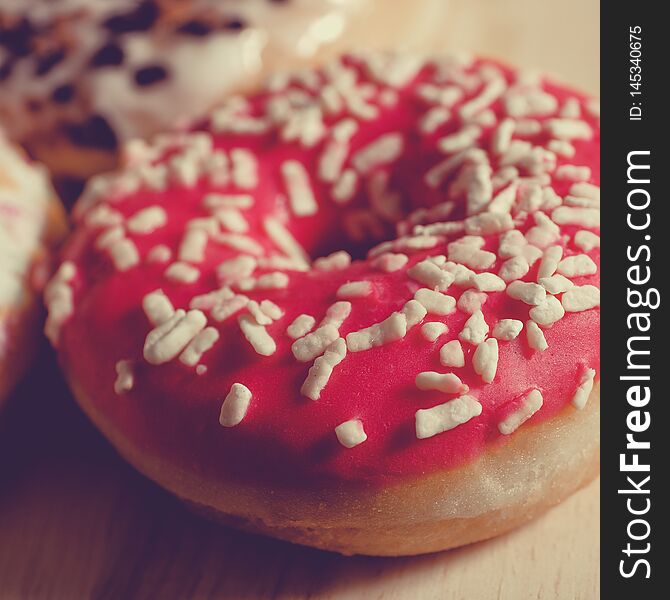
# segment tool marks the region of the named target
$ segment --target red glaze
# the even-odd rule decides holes
[[[147,363],[141,354],[145,338],[152,327],[142,309],[142,297],[160,287],[176,307],[187,309],[191,298],[218,288],[215,266],[238,253],[210,240],[198,282],[188,284],[169,282],[163,274],[166,265],[146,262],[147,251],[161,243],[176,251],[188,219],[210,216],[202,201],[203,192],[248,193],[231,184],[217,186],[202,180],[193,187],[171,182],[164,191],[142,189],[130,194],[90,193],[79,206],[79,225],[63,255],[78,268],[73,280],[74,310],[62,328],[57,349],[71,379],[108,423],[146,453],[207,476],[271,481],[310,486],[318,482],[347,480],[379,485],[461,465],[492,446],[514,438],[500,435],[497,425],[522,396],[535,387],[543,392],[544,404],[529,423],[552,418],[569,405],[585,368],[599,369],[599,308],[567,314],[544,332],[549,348],[542,353],[529,348],[524,329],[513,341],[500,341],[498,371],[492,384],[485,384],[472,368],[473,344],[462,343],[467,366],[452,369],[439,364],[439,348],[457,337],[469,315],[459,310],[445,317],[429,314],[422,322],[443,321],[450,330],[431,343],[421,335],[421,324],[411,327],[404,339],[348,355],[335,369],[317,402],[300,395],[300,388],[313,361],[300,364],[292,355],[286,328],[301,312],[315,316],[318,325],[341,283],[366,279],[375,284],[372,296],[351,299],[353,310],[340,329],[341,336],[385,319],[411,299],[421,285],[406,275],[407,268],[427,257],[446,253],[458,234],[428,250],[411,253],[407,267],[387,274],[361,259],[342,271],[289,272],[288,288],[243,292],[253,300],[272,299],[286,314],[266,328],[278,346],[272,357],[259,356],[242,335],[235,316],[219,324],[210,318],[207,324],[218,328],[221,337],[199,362],[208,368],[202,376],[176,359],[156,367]],[[276,248],[262,231],[261,220],[271,214],[283,222],[313,258],[343,248],[360,254],[379,240],[351,243],[342,224],[350,210],[367,206],[367,194],[360,189],[353,202],[343,206],[332,202],[330,188],[316,176],[323,140],[309,149],[296,142],[281,143],[274,131],[253,135],[213,134],[216,148],[249,148],[258,159],[259,185],[250,192],[256,203],[243,213],[250,225],[249,235],[269,250]],[[399,100],[395,107],[383,108],[378,118],[362,122],[350,145],[354,152],[384,132],[399,131],[405,135],[405,150],[392,169],[393,187],[403,193],[404,210],[443,203],[453,178],[434,191],[423,182],[425,172],[446,157],[437,150],[435,141],[462,127],[456,115],[430,136],[418,134],[416,125],[428,106],[415,98],[419,84],[436,80],[436,69],[428,63],[409,84],[398,88]],[[125,217],[156,203],[167,210],[168,224],[147,235],[126,234],[137,246],[142,263],[123,272],[117,270],[106,252],[95,249],[94,242],[103,229],[84,223],[91,204],[106,202]],[[482,414],[449,431],[424,439],[415,438],[415,411],[444,403],[456,395],[418,390],[413,380],[422,370],[457,374],[483,406]],[[556,163],[591,167],[590,183],[599,183],[599,124],[586,110],[588,99],[566,88],[544,82],[541,87],[556,98],[560,108],[569,97],[579,101],[581,118],[593,129],[592,139],[574,141],[575,155]],[[279,167],[288,157],[301,161],[310,173],[319,210],[314,216],[296,217],[291,213]],[[514,318],[526,323],[530,306],[502,292],[490,292],[482,310],[491,331],[499,318]],[[241,424],[225,429],[218,421],[223,399],[234,382],[244,383],[254,396]],[[369,439],[350,450],[339,445],[333,430],[338,424],[353,418],[361,419]],[[133,363],[134,387],[122,395],[114,392],[115,364],[122,359]],[[572,238],[580,226],[561,226],[564,257],[582,253]],[[517,73],[493,62],[475,62],[465,72],[476,76],[483,69],[497,68],[511,84]],[[284,92],[265,92],[252,99],[250,111],[261,116],[268,100]],[[493,127],[485,126],[479,143],[487,152],[495,175],[498,158],[488,150]],[[378,84],[357,59],[347,58],[364,83]],[[553,178],[551,186],[563,199],[573,183]],[[598,274],[573,278],[576,285],[598,285]],[[499,233],[487,235],[485,249],[497,253]],[[451,220],[463,219],[466,204],[461,194]],[[542,146],[550,137],[544,132],[523,138]],[[525,233],[534,223],[531,216],[519,218],[518,229]],[[538,260],[522,280],[536,282]],[[458,299],[464,289],[452,284],[445,293]],[[505,112],[499,99],[491,107],[499,120]],[[479,95],[480,83],[465,93],[466,100]],[[339,114],[325,118],[328,127],[343,116]],[[598,247],[587,253],[599,265]],[[499,257],[489,271],[497,273],[503,260]],[[448,109],[455,115],[462,101]],[[277,269],[257,269],[254,276]],[[386,239],[393,236],[389,223]],[[291,89],[304,89],[298,82]]]

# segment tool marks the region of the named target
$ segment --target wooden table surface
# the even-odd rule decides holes
[[[323,599],[566,600],[593,600],[599,597],[598,543],[599,529],[599,488],[596,482],[535,522],[506,536],[454,551],[421,557],[394,559],[344,557],[228,530],[189,513],[181,504],[126,465],[76,408],[59,376],[50,352],[45,349],[37,365],[0,418],[0,599],[152,599],[211,598],[252,599]],[[543,66],[564,80],[598,93],[598,3],[566,0],[560,3],[525,0],[449,0],[453,16],[445,28],[445,46],[477,50],[527,66]]]

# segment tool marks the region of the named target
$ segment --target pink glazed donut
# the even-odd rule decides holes
[[[128,146],[121,171],[93,179],[74,211],[78,224],[47,294],[50,313],[46,328],[77,398],[92,420],[139,470],[186,501],[234,526],[346,554],[399,555],[436,551],[491,537],[527,521],[589,482],[599,469],[599,122],[597,101],[534,74],[515,71],[494,61],[455,57],[423,59],[397,54],[347,55],[321,68],[273,79],[260,94],[230,99],[195,130]]]

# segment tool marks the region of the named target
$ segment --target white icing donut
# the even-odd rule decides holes
[[[38,335],[41,306],[38,297],[48,275],[49,250],[64,232],[64,216],[59,203],[55,200],[43,169],[29,164],[13,147],[8,144],[0,132],[0,403],[22,374],[27,363]]]

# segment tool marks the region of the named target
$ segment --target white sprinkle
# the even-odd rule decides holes
[[[265,299],[260,302],[260,307],[261,311],[273,321],[279,320],[284,314],[283,310],[276,304],[269,300]]]
[[[173,282],[187,284],[191,284],[197,281],[200,276],[200,271],[193,266],[183,262],[174,262],[164,272],[165,277],[169,280]]]
[[[326,314],[320,323],[318,327],[333,326],[338,329],[339,329],[351,312],[352,306],[350,302],[346,301],[338,301],[333,304],[327,309]]]
[[[264,248],[255,240],[247,235],[230,233],[221,233],[214,238],[216,242],[240,252],[258,256],[264,254]]]
[[[247,310],[258,324],[264,326],[272,324],[273,319],[264,312],[261,308],[259,303],[255,300],[251,300],[247,303],[246,308]]]
[[[152,326],[156,326],[166,322],[174,315],[175,310],[170,300],[160,288],[144,296],[142,302],[143,309]]]
[[[570,280],[563,276],[558,274],[550,277],[542,278],[539,279],[539,283],[545,288],[548,293],[556,295],[557,294],[562,293],[573,287],[575,285]]]
[[[481,414],[482,410],[481,405],[473,396],[465,395],[428,409],[421,409],[416,412],[415,417],[416,435],[418,439],[424,439],[452,429],[460,425]]]
[[[77,268],[73,262],[69,261],[65,261],[61,265],[56,273],[44,290],[44,300],[49,312],[44,329],[44,333],[48,337],[52,344],[56,345],[60,336],[60,331],[63,325],[72,315],[74,311],[74,293],[72,289],[72,281],[77,273]]]
[[[464,237],[448,245],[448,254],[449,260],[466,266],[473,269],[488,269],[495,263],[497,256],[493,253],[488,251],[480,250],[477,246],[467,242]]]
[[[579,119],[581,115],[581,106],[579,101],[577,98],[571,97],[566,100],[561,108],[560,112],[560,116],[564,118],[573,119]]]
[[[268,236],[278,248],[284,252],[289,257],[304,265],[309,265],[310,261],[309,256],[302,246],[282,223],[272,217],[268,217],[263,221],[263,226]]]
[[[578,182],[583,181],[588,181],[591,177],[591,169],[586,166],[581,166],[565,164],[556,168],[554,175],[558,180],[566,180]]]
[[[538,211],[533,214],[536,225],[528,230],[525,237],[529,243],[539,248],[543,249],[557,242],[561,236],[560,228],[543,212]]]
[[[178,254],[179,260],[194,263],[200,263],[204,261],[205,255],[205,251],[208,240],[208,234],[204,229],[196,228],[189,228],[186,232],[179,247]]]
[[[149,332],[145,340],[143,353],[145,360],[154,366],[168,362],[177,356],[206,325],[207,320],[203,312],[195,308],[187,312],[182,309],[177,309],[171,318],[157,326]]]
[[[186,222],[186,226],[187,230],[196,229],[202,230],[211,236],[215,236],[220,230],[218,222],[214,217],[204,217],[202,218],[195,218],[190,220]]]
[[[258,166],[256,158],[249,150],[239,148],[231,150],[230,155],[233,169],[232,174],[234,184],[241,189],[253,189],[257,187],[258,183]]]
[[[216,218],[226,230],[234,233],[246,233],[249,229],[249,225],[246,219],[238,209],[234,208],[220,208],[215,211],[215,216]]]
[[[581,251],[588,252],[595,248],[600,248],[600,237],[594,233],[590,231],[586,230],[580,230],[575,234],[574,239],[574,243]]]
[[[450,273],[443,270],[429,260],[424,260],[412,266],[406,273],[411,278],[434,289],[441,291],[445,291],[451,284],[454,280],[454,276]]]
[[[489,331],[489,327],[484,318],[482,311],[478,310],[471,315],[465,323],[463,328],[458,337],[463,341],[470,343],[474,345],[478,345],[484,341]]]
[[[325,271],[333,271],[344,270],[350,266],[352,260],[350,255],[345,251],[337,251],[327,256],[316,259],[313,264],[313,267],[318,270]]]
[[[526,331],[528,344],[533,349],[541,352],[547,349],[548,347],[544,334],[537,324],[534,321],[530,320],[526,322]]]
[[[322,325],[314,331],[297,340],[292,344],[291,348],[295,358],[300,362],[307,362],[323,354],[329,345],[339,338],[339,333],[337,327],[330,325]]]
[[[276,352],[276,344],[274,340],[268,333],[264,326],[259,324],[251,315],[240,315],[238,319],[239,326],[244,336],[258,354],[262,356],[270,356]]]
[[[336,293],[337,298],[343,299],[365,297],[371,295],[373,291],[372,283],[369,281],[357,281],[355,282],[347,282],[339,287]]]
[[[432,342],[436,341],[439,337],[448,331],[448,328],[446,324],[439,322],[429,322],[422,325],[421,329],[421,333],[424,338],[428,341]]]
[[[492,201],[493,187],[491,179],[492,170],[488,163],[485,164],[466,165],[461,172],[458,181],[453,184],[455,189],[461,181],[465,184],[466,193],[467,215],[474,215],[480,212]]]
[[[554,96],[538,87],[530,88],[523,87],[519,88],[511,88],[504,98],[505,109],[508,115],[514,117],[524,117],[534,115],[548,115],[554,113],[558,107],[558,102]]]
[[[492,335],[495,338],[502,341],[509,341],[515,339],[519,334],[523,328],[523,324],[521,321],[513,319],[502,319],[495,324]]]
[[[441,347],[440,352],[440,361],[443,366],[457,368],[465,366],[465,358],[461,343],[457,340],[452,340]]]
[[[323,138],[326,129],[323,120],[322,110],[317,106],[312,105],[291,111],[286,122],[281,130],[280,139],[284,142],[298,140],[303,147],[312,147]]]
[[[597,287],[590,285],[575,286],[566,291],[562,297],[561,302],[566,312],[579,312],[600,306],[600,291]]]
[[[458,112],[462,119],[467,119],[471,118],[480,111],[489,106],[503,94],[507,86],[503,77],[493,77],[486,85],[478,96],[466,102],[460,107]]]
[[[163,244],[158,244],[160,245],[155,246],[148,252],[147,257],[147,263],[155,263],[164,264],[170,261],[172,257],[172,250],[168,246]]]
[[[221,262],[216,270],[219,281],[223,283],[232,282],[251,277],[257,266],[257,261],[254,257],[246,255],[240,255],[234,258]]]
[[[468,149],[474,145],[481,133],[480,127],[473,125],[466,125],[460,130],[444,137],[437,141],[437,146],[440,151],[447,154],[457,152]]]
[[[85,220],[86,224],[91,227],[103,227],[107,228],[122,224],[124,220],[123,214],[111,208],[106,204],[101,204],[91,209],[86,215]]]
[[[399,340],[405,337],[407,329],[407,320],[405,315],[398,312],[394,312],[385,320],[358,331],[349,333],[346,337],[347,347],[350,352],[358,352]]]
[[[460,287],[471,287],[473,279],[476,274],[475,272],[460,264],[452,262],[447,262],[441,267],[445,270],[448,271],[454,275],[454,284]]]
[[[593,208],[588,208],[561,206],[553,211],[551,217],[554,222],[559,225],[575,225],[590,228],[595,228],[599,227],[600,221],[600,210]]]
[[[179,357],[180,362],[188,366],[196,366],[204,353],[210,349],[220,337],[218,330],[212,327],[206,327],[194,337],[182,352]]]
[[[546,295],[545,289],[540,285],[535,283],[519,281],[512,281],[507,287],[506,291],[509,296],[530,305],[538,305],[545,301]]]
[[[525,184],[519,187],[519,197],[518,210],[529,212],[535,212],[541,207],[543,200],[543,195],[542,188],[536,184]]]
[[[137,234],[148,234],[163,226],[167,223],[167,214],[164,208],[160,206],[151,206],[137,212],[133,216],[128,219],[127,224],[128,230]]]
[[[451,115],[450,111],[446,108],[442,106],[438,106],[430,109],[426,112],[419,122],[419,130],[424,134],[429,135],[433,133],[450,119]]]
[[[480,291],[487,292],[504,291],[506,287],[505,281],[501,278],[493,273],[485,273],[475,274],[471,279],[471,284]]]
[[[597,267],[594,261],[587,255],[583,254],[579,254],[568,257],[562,260],[558,265],[558,272],[563,275],[569,278],[573,277],[591,275],[597,273]]]
[[[584,121],[576,119],[548,119],[545,123],[546,129],[550,136],[557,139],[570,140],[576,139],[583,140],[590,140],[593,136],[593,132],[590,126]]]
[[[322,356],[317,357],[313,365],[309,370],[307,377],[301,388],[301,394],[310,399],[315,401],[320,398],[321,393],[327,384],[332,374],[334,368],[345,358],[347,349],[345,339],[339,338],[328,346]]]
[[[570,188],[570,194],[574,196],[581,197],[593,200],[599,203],[600,199],[600,189],[597,185],[589,183],[583,182],[573,184]]]
[[[543,303],[533,307],[529,312],[531,319],[539,325],[546,327],[550,327],[557,321],[564,317],[565,311],[559,300],[553,296],[547,296],[546,300]]]
[[[515,229],[501,234],[498,252],[501,258],[511,258],[519,255],[522,253],[523,249],[528,243],[523,234],[518,230]]]
[[[345,169],[335,183],[332,189],[332,197],[334,201],[340,204],[344,204],[352,200],[356,193],[358,185],[358,175],[353,169]]]
[[[114,385],[114,390],[117,395],[120,395],[132,390],[134,383],[134,375],[132,369],[132,363],[128,360],[121,360],[116,363],[115,368],[117,375]]]
[[[542,407],[543,403],[543,398],[540,390],[534,389],[522,399],[518,408],[511,412],[498,424],[498,428],[501,434],[505,435],[509,435],[515,431],[526,421]]]
[[[249,298],[243,295],[233,295],[232,297],[224,299],[212,308],[211,314],[213,319],[219,322],[224,321],[240,310],[245,308],[249,302]]]
[[[117,270],[122,271],[126,271],[140,263],[139,253],[135,244],[132,240],[125,238],[113,242],[109,245],[108,249],[111,258]]]
[[[405,315],[407,322],[407,330],[416,325],[424,319],[427,313],[427,311],[421,303],[416,300],[410,300],[405,303],[401,312]]]
[[[516,256],[505,261],[501,266],[499,273],[500,277],[507,283],[523,278],[529,271],[530,267],[527,260],[522,256]]]
[[[424,306],[428,313],[442,316],[450,314],[454,312],[456,308],[456,300],[451,296],[446,295],[431,289],[425,288],[421,288],[415,292],[414,299]]]
[[[409,259],[407,255],[399,253],[396,254],[387,252],[380,255],[372,261],[371,266],[384,272],[394,272],[403,268],[407,263]]]
[[[578,409],[583,409],[588,401],[593,387],[595,374],[596,374],[595,370],[588,368],[583,374],[572,399],[572,404]]]
[[[249,407],[252,397],[252,393],[247,387],[240,383],[234,383],[226,397],[221,407],[219,422],[223,427],[232,427],[238,425],[245,417]]]
[[[358,419],[352,419],[338,425],[335,429],[336,437],[341,445],[347,448],[352,448],[366,441],[367,439],[367,435],[364,430],[362,422]]]
[[[507,150],[512,139],[513,134],[515,130],[515,123],[513,119],[508,118],[501,121],[493,134],[491,145],[492,151],[496,154],[501,154]]]
[[[487,299],[487,294],[485,293],[473,290],[467,290],[462,293],[458,301],[457,305],[460,310],[469,314],[472,314],[480,309],[485,303]]]
[[[293,321],[287,328],[287,333],[289,337],[296,339],[304,336],[312,330],[316,322],[315,318],[313,316],[305,314],[301,314],[293,320]]]
[[[329,183],[335,182],[340,176],[342,172],[343,166],[349,153],[349,148],[348,144],[336,141],[330,141],[326,146],[320,158],[318,170],[319,178],[323,181]]]
[[[503,232],[514,228],[514,223],[511,216],[507,213],[497,212],[485,212],[472,216],[465,219],[465,232],[470,235],[488,235]]]
[[[362,174],[366,174],[381,165],[391,163],[395,161],[401,156],[404,145],[402,134],[396,132],[384,134],[380,136],[374,141],[355,153],[352,158],[352,164],[357,171]]]
[[[565,140],[559,140],[551,139],[547,144],[547,148],[559,156],[566,158],[571,158],[575,156],[576,150],[574,146],[569,142]]]
[[[318,212],[318,207],[313,192],[310,180],[309,175],[303,164],[294,160],[287,160],[281,166],[281,171],[287,191],[292,211],[297,217],[301,217],[313,215]]]
[[[463,394],[468,392],[468,386],[463,384],[460,378],[456,375],[452,373],[443,374],[430,371],[420,373],[416,376],[415,381],[416,386],[419,390],[428,391],[436,390],[445,393]]]
[[[560,246],[552,246],[545,249],[538,271],[537,279],[547,278],[553,276],[557,269],[561,260],[563,253],[563,248]]]
[[[530,137],[541,133],[542,129],[542,124],[538,121],[534,119],[520,119],[516,121],[515,133],[519,136],[524,137]]]
[[[204,196],[203,200],[204,206],[210,209],[214,209],[222,207],[245,209],[251,208],[253,206],[254,202],[253,196],[246,194],[227,194],[209,193]]]
[[[489,338],[478,345],[473,355],[473,367],[476,373],[480,375],[485,383],[490,383],[494,380],[497,369],[499,353],[498,340],[494,338]]]
[[[285,289],[289,283],[289,278],[287,274],[282,272],[270,272],[272,273],[267,273],[257,278],[249,278],[238,281],[236,285],[243,291],[247,291],[269,289]]]

